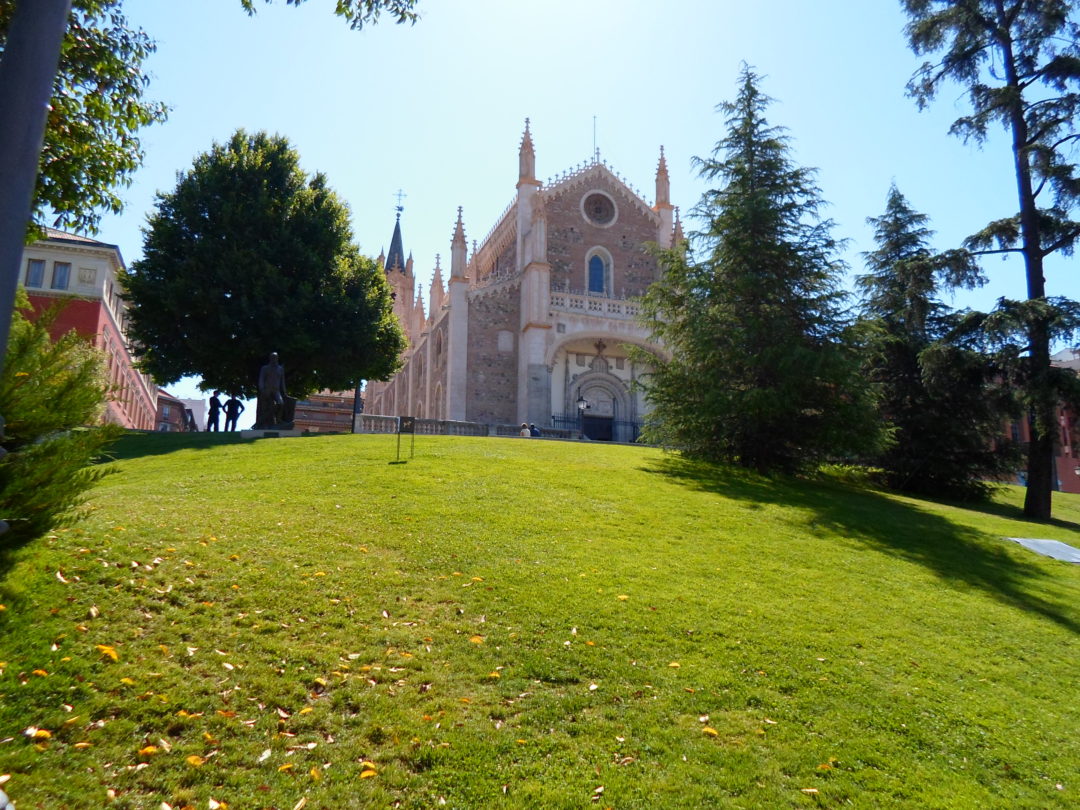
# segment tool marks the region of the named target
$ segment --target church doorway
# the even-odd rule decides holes
[[[582,417],[582,431],[585,437],[591,440],[604,441],[613,441],[613,434],[614,420],[613,416],[591,415],[585,413]]]

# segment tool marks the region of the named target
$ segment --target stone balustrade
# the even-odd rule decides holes
[[[639,304],[635,301],[624,299],[607,298],[602,296],[589,295],[553,290],[550,295],[551,309],[555,311],[559,311],[625,320],[633,320],[638,317],[640,310]]]

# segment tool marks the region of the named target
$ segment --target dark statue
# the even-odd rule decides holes
[[[287,430],[293,428],[296,399],[288,396],[285,387],[284,367],[279,362],[278,353],[272,352],[268,363],[262,366],[259,372],[257,387],[258,388],[255,429],[278,429]]]

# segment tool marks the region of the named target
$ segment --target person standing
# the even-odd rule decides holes
[[[245,409],[244,405],[235,395],[231,395],[224,405],[225,415],[225,431],[237,431],[237,422],[239,415],[243,413]]]
[[[219,427],[218,422],[222,406],[219,396],[221,392],[215,389],[212,396],[209,400],[209,410],[207,420],[207,432],[219,432]]]

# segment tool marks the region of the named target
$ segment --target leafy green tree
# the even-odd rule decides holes
[[[284,137],[241,132],[196,158],[192,168],[179,176],[175,190],[160,194],[144,235],[143,258],[133,264],[124,280],[130,308],[130,331],[142,367],[163,385],[188,375],[201,375],[205,387],[254,395],[258,369],[275,350],[286,368],[289,393],[297,397],[324,388],[339,390],[355,386],[360,379],[384,379],[395,370],[404,339],[393,313],[389,287],[376,262],[360,255],[352,240],[348,210],[319,173],[310,179],[299,167],[299,156]]]
[[[884,469],[888,485],[907,491],[969,499],[986,497],[994,481],[1014,471],[1017,458],[1000,436],[1004,419],[1017,414],[1008,371],[979,349],[967,326],[973,321],[970,313],[953,314],[937,297],[938,288],[976,287],[984,281],[969,252],[957,250],[934,254],[928,245],[933,232],[926,227],[929,218],[913,209],[895,186],[890,189],[884,215],[867,221],[874,226],[877,249],[864,255],[868,272],[856,280],[864,296],[862,329],[866,340],[866,374],[880,390],[879,410],[893,431],[893,442],[874,461]]]
[[[28,317],[30,306],[24,291],[19,291],[5,366],[0,377],[0,411],[9,415],[4,443],[8,452],[0,459],[0,518],[11,529],[0,536],[0,551],[13,548],[77,518],[86,490],[104,474],[104,468],[87,466],[122,432],[115,424],[87,428],[100,420],[107,392],[102,354],[72,331],[53,342],[48,330],[58,310],[48,311],[32,322]]]
[[[871,392],[859,377],[857,357],[845,338],[846,322],[838,280],[844,265],[838,256],[841,245],[832,235],[832,222],[819,216],[823,204],[812,170],[794,165],[784,129],[770,125],[764,115],[771,100],[758,90],[758,77],[744,65],[736,100],[718,107],[726,116],[727,133],[708,158],[696,159],[702,177],[722,184],[705,194],[694,210],[704,227],[691,236],[701,258],[697,260],[678,249],[661,253],[662,279],[647,292],[642,309],[647,323],[672,354],[672,360],[659,363],[644,385],[654,410],[647,436],[705,459],[730,461],[760,470],[797,470],[822,460],[871,449],[882,437],[873,412]]]
[[[120,0],[33,0],[0,0],[0,169],[0,371],[5,355],[23,244],[35,206],[35,181],[43,154],[47,164],[37,185],[39,201],[55,205],[61,223],[92,229],[97,220],[94,206],[116,209],[121,202],[110,190],[115,183],[125,181],[142,158],[134,132],[141,126],[165,115],[162,106],[141,102],[141,92],[146,80],[139,70],[141,61],[154,47],[142,32],[129,32],[119,11]],[[416,20],[415,0],[337,0],[334,11],[356,29],[376,21],[384,10],[400,22]],[[49,135],[49,151],[43,151],[50,97],[56,116],[49,119],[59,130]],[[57,66],[62,54],[76,70],[70,76]],[[125,59],[130,59],[121,74],[107,72]],[[239,0],[251,14],[256,0]],[[69,23],[75,35],[64,40]],[[87,20],[93,23],[88,29],[80,24]],[[287,0],[297,6],[305,0]],[[52,96],[54,86],[62,99]],[[0,416],[0,440],[4,422]]]
[[[145,100],[142,95],[149,81],[142,65],[156,48],[144,30],[132,29],[122,11],[120,0],[74,0],[61,51],[59,65],[53,83],[34,199],[34,220],[40,225],[52,211],[52,226],[94,232],[103,210],[119,212],[123,204],[115,189],[128,183],[144,157],[137,131],[150,124],[163,121],[167,112],[162,104]],[[16,5],[15,0],[0,0],[0,48],[4,47]]]
[[[1072,218],[1080,198],[1080,179],[1076,175],[1075,147],[1080,135],[1076,123],[1080,111],[1080,29],[1076,24],[1074,3],[1067,0],[901,0],[910,20],[905,31],[916,54],[938,54],[939,61],[922,65],[909,84],[909,91],[922,108],[950,81],[966,87],[972,112],[955,120],[951,133],[983,143],[992,125],[1000,124],[1010,136],[1019,213],[993,222],[966,241],[966,247],[976,253],[1018,253],[1022,258],[1026,275],[1028,303],[1005,302],[998,324],[1011,323],[1022,331],[1023,379],[1032,436],[1028,457],[1028,486],[1023,513],[1030,518],[1049,519],[1053,489],[1054,409],[1060,393],[1049,360],[1055,326],[1072,322],[1056,300],[1046,296],[1043,263],[1053,253],[1071,254],[1080,235],[1080,223]]]
[[[375,24],[383,11],[393,17],[396,23],[415,22],[417,15],[414,10],[417,0],[336,0],[335,13],[348,21],[351,28],[360,29],[365,24]],[[254,13],[257,0],[241,0],[241,4],[249,14]],[[307,0],[285,0],[290,5],[302,5]],[[267,5],[274,0],[264,0]]]

